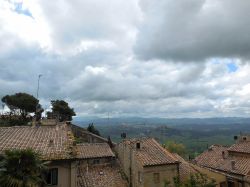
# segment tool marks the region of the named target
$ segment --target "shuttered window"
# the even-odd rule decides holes
[[[51,168],[47,174],[47,181],[46,181],[48,185],[57,185],[58,183],[58,168],[52,168],[52,170]]]
[[[153,175],[154,183],[160,183],[160,174],[158,173],[154,173]]]

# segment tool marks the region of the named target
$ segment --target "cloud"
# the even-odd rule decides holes
[[[206,59],[218,57],[221,58],[236,58],[249,59],[250,41],[249,33],[250,29],[248,18],[250,15],[249,11],[250,5],[250,1],[244,1],[236,2],[233,0],[224,1],[212,0],[191,0],[187,1],[175,0],[162,0],[155,2],[148,0],[141,0],[140,3],[143,14],[143,21],[139,28],[137,42],[135,45],[135,51],[138,57],[142,59],[162,59],[180,61],[202,61]]]
[[[107,112],[112,116],[179,117],[245,116],[249,116],[249,86],[250,80],[249,76],[250,68],[246,51],[248,50],[247,27],[245,19],[247,3],[243,6],[242,2],[233,5],[231,1],[224,2],[218,1],[161,1],[156,2],[143,0],[139,2],[134,0],[124,1],[117,0],[106,2],[95,0],[54,1],[40,0],[28,1],[22,0],[22,9],[31,11],[32,17],[15,12],[15,1],[3,1],[0,5],[0,75],[0,97],[18,92],[27,92],[36,96],[38,74],[41,74],[39,98],[44,108],[49,108],[50,100],[57,99],[63,99],[69,102],[79,116],[107,116]],[[233,6],[235,11],[230,12]],[[214,19],[219,17],[223,20]]]
[[[108,3],[100,0],[75,0],[71,1],[63,0],[58,1],[58,0],[52,2],[48,0],[36,0],[37,4],[39,5],[41,14],[39,15],[45,19],[51,31],[52,47],[59,52],[67,53],[69,51],[73,48],[84,47],[84,43],[93,44],[96,46],[114,46],[122,51],[125,47],[129,47],[131,45],[136,33],[136,24],[140,19],[140,14],[139,7],[137,4],[137,0],[129,0],[125,3],[121,0],[112,0]]]

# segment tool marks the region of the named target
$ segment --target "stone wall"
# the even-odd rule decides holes
[[[120,160],[122,168],[123,168],[123,170],[129,181],[130,182],[131,175],[130,171],[131,173],[132,158],[131,160],[132,151],[129,147],[128,145],[121,143],[119,144],[117,144],[116,148],[115,148],[118,154],[118,159]]]
[[[135,150],[130,147],[132,146],[125,144],[121,143],[116,146],[116,149],[118,153],[118,157],[121,163],[121,165],[126,176],[127,176],[128,180],[132,187],[163,187],[165,183],[165,181],[169,181],[172,185],[173,183],[173,177],[179,176],[178,175],[178,164],[164,165],[155,166],[147,167],[143,167],[137,158],[135,158]],[[153,179],[154,175],[154,173],[159,173],[160,178],[160,182],[156,184],[155,184]],[[141,181],[140,178],[140,174],[141,176]]]
[[[107,139],[100,136],[96,135],[92,133],[91,133],[85,129],[76,125],[72,124],[70,124],[72,131],[74,135],[77,139],[80,139],[78,140],[82,142],[95,143],[108,143],[108,140]]]
[[[57,124],[57,120],[55,119],[41,119],[40,123],[41,121],[41,125],[48,126],[58,125]]]
[[[248,153],[243,153],[231,151],[228,151],[229,154],[233,159],[234,157],[239,158],[239,157],[246,158],[250,158],[250,154]]]
[[[74,187],[76,186],[71,186],[71,183],[74,182],[75,179],[71,177],[71,162],[69,161],[56,161],[58,162],[53,162],[49,165],[49,169],[56,168],[58,169],[58,185],[54,186],[55,187]],[[45,187],[50,187],[51,185],[47,186]]]
[[[205,168],[197,166],[197,165],[192,164],[192,168],[193,167],[201,173],[207,175],[210,179],[214,179],[216,182],[216,186],[219,187],[220,187],[220,184],[225,183],[226,183],[227,179],[225,174],[215,171]]]
[[[170,182],[169,186],[173,186],[173,178],[178,176],[178,166],[177,164],[174,164],[170,165],[166,165],[156,166],[144,167],[143,178],[144,178],[143,183],[144,184],[143,187],[164,187],[166,182]],[[154,174],[159,174],[159,182],[157,183],[154,178]]]

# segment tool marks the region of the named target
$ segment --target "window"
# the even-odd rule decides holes
[[[93,159],[93,164],[100,164],[100,160],[99,159],[95,159],[94,161]]]
[[[58,183],[58,169],[57,168],[53,168],[49,170],[47,174],[47,178],[46,183],[49,185],[57,185]]]
[[[160,183],[160,174],[158,173],[154,173],[153,175],[154,183]]]
[[[136,145],[136,149],[140,149],[140,142],[137,142]]]
[[[138,182],[141,183],[142,183],[142,172],[139,171],[138,174]]]
[[[243,182],[239,181],[238,182],[238,187],[243,187]]]

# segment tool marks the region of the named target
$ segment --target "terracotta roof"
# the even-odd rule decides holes
[[[239,142],[234,144],[227,150],[230,151],[242,153],[246,153],[250,154],[250,142],[248,141],[241,141]]]
[[[70,159],[74,158],[83,159],[90,158],[115,156],[110,148],[107,143],[90,143],[73,145],[74,140],[74,136],[71,129],[69,125],[63,124],[58,125],[50,126],[24,126],[2,127],[0,129],[0,154],[3,154],[5,150],[12,149],[25,149],[30,148],[39,153],[44,160],[53,160]]]
[[[121,172],[120,171],[118,167],[104,166],[93,166],[95,167],[90,167],[89,166],[88,171],[81,169],[78,175],[77,182],[77,187],[85,186],[94,187],[128,187],[128,184],[126,180],[122,178]]]
[[[199,165],[200,165],[211,168],[219,169],[220,167],[224,162],[224,160],[222,156],[222,152],[224,151],[226,157],[228,156],[227,147],[222,146],[218,145],[212,145],[209,149],[203,152],[203,153],[196,157],[194,161]]]
[[[77,153],[77,157],[80,158],[92,158],[109,157],[115,157],[114,153],[112,151],[107,143],[81,143],[83,144],[78,144],[76,145]]]
[[[182,157],[175,153],[172,153],[173,156],[180,162],[179,167],[180,175],[180,179],[184,181],[186,179],[189,177],[190,177],[191,174],[193,174],[197,173],[197,170],[196,170],[192,167],[190,163],[183,159]]]
[[[250,158],[234,157],[230,157],[232,156],[228,155],[227,147],[220,146],[216,145],[217,146],[212,146],[207,150],[195,158],[194,162],[198,165],[201,166],[206,167],[217,170],[229,173],[231,173],[243,175],[248,175],[250,170]],[[235,163],[235,167],[233,169],[232,165],[232,161],[233,162]],[[225,156],[223,159],[222,153],[224,151]]]
[[[162,165],[165,164],[173,164],[178,163],[178,160],[169,152],[160,145],[155,139],[151,138],[141,138],[137,139],[131,139],[125,140],[122,142],[132,147],[130,148],[133,149],[134,149],[137,160],[144,166]],[[136,149],[136,143],[137,143],[140,142],[140,149]]]
[[[55,160],[58,159],[67,159],[71,157],[69,148],[73,141],[70,131],[66,125],[61,125],[59,126],[43,126],[35,127],[25,126],[3,127],[0,128],[0,154],[2,154],[5,150],[10,149],[24,149],[31,148],[37,152],[40,153],[43,159]]]
[[[225,160],[224,164],[220,166],[221,169],[226,171],[232,173],[243,175],[248,175],[250,170],[250,159],[248,158],[239,158],[235,157],[233,158],[229,158]],[[235,169],[232,169],[232,161],[236,162],[235,163]]]

